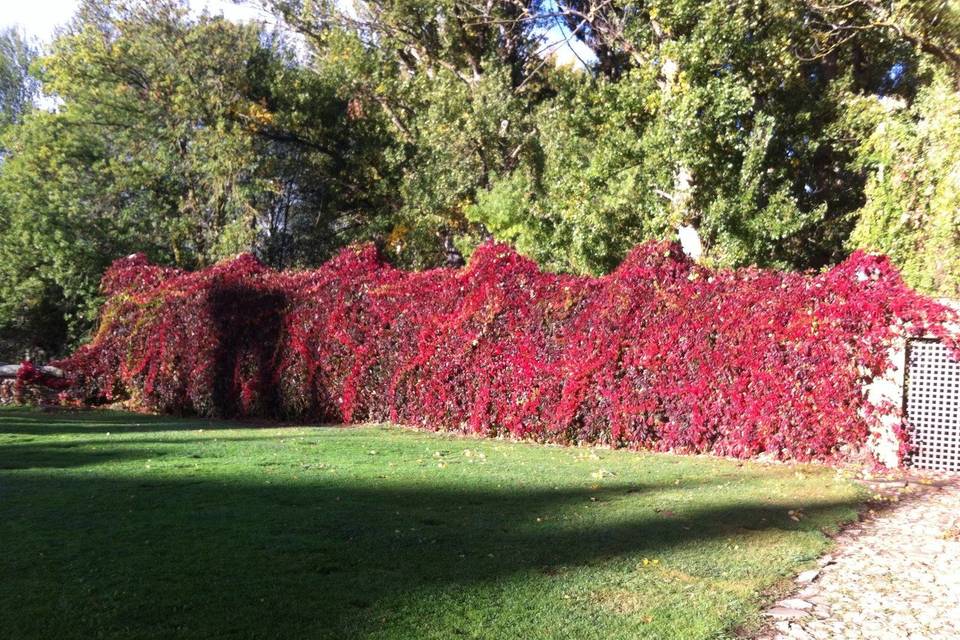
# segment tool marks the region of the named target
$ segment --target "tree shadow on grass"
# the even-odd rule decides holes
[[[4,447],[0,447],[0,470],[55,469],[75,468],[112,462],[130,461],[149,457],[149,452],[134,448],[111,448],[107,450],[93,450],[75,451],[69,446],[58,447],[47,445],[34,446],[28,445],[17,445],[14,455],[9,455]]]
[[[34,409],[5,408],[0,413],[0,434],[43,435],[113,433],[117,434],[174,431],[220,430],[281,428],[291,426],[321,426],[306,424],[302,422],[289,422],[247,419],[236,419],[232,420],[195,417],[181,418],[161,415],[135,414],[97,409],[47,413]]]
[[[109,477],[86,474],[55,477],[39,471],[0,474],[0,616],[12,637],[232,638],[475,637],[465,619],[491,604],[482,598],[505,597],[502,586],[518,580],[542,580],[544,590],[559,576],[641,553],[653,557],[681,547],[718,545],[741,533],[796,529],[810,526],[789,521],[784,505],[746,500],[713,501],[665,515],[645,504],[606,518],[603,511],[632,496],[676,489],[673,485],[608,484],[600,488],[509,488],[428,484],[417,486],[340,479],[319,471],[314,475],[239,482],[221,477]],[[789,507],[804,510],[810,519],[856,506],[843,501],[813,501]],[[705,558],[701,571],[728,571]]]
[[[282,433],[278,435],[267,434],[252,436],[231,435],[223,438],[198,437],[192,438],[143,438],[129,439],[112,442],[109,437],[98,439],[72,439],[61,442],[40,441],[27,436],[14,440],[0,441],[0,470],[51,469],[65,469],[99,465],[112,462],[125,462],[139,460],[160,459],[168,455],[183,456],[176,448],[181,445],[233,444],[242,442],[259,443],[282,440],[288,436]],[[185,460],[199,460],[224,457],[222,453],[199,449]]]

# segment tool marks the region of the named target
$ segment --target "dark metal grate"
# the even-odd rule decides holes
[[[913,340],[908,344],[905,395],[905,409],[907,420],[911,428],[912,442],[915,448],[908,461],[911,466],[923,469],[953,471],[960,471],[960,362],[954,359],[944,345],[936,340]]]

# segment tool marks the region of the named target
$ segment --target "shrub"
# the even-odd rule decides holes
[[[18,404],[25,404],[33,402],[44,403],[56,399],[51,397],[52,392],[66,390],[71,385],[68,380],[51,375],[36,367],[29,361],[22,361],[13,382],[11,401]]]
[[[148,265],[141,255],[116,261],[102,279],[106,303],[93,342],[57,364],[69,373],[72,394],[94,403],[128,395],[159,411],[216,415],[249,415],[349,422],[388,420],[422,427],[568,443],[581,442],[748,457],[762,452],[804,460],[836,458],[843,445],[862,446],[869,434],[869,420],[896,409],[868,406],[863,384],[890,368],[889,349],[896,338],[931,331],[941,336],[952,312],[908,288],[886,258],[859,253],[824,273],[784,273],[758,269],[710,270],[686,260],[674,244],[650,243],[637,247],[613,274],[597,278],[546,273],[504,245],[483,244],[465,268],[406,273],[381,261],[371,245],[347,249],[314,272],[273,272],[248,255],[193,273]]]

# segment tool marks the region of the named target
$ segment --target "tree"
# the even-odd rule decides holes
[[[35,78],[30,75],[29,68],[37,53],[35,48],[23,35],[13,28],[8,28],[0,31],[0,128],[19,121],[23,114],[30,109],[38,91],[38,84]]]
[[[189,13],[182,0],[86,0],[70,27],[34,67],[51,110],[25,110],[36,90],[27,73],[29,46],[7,33],[0,76],[7,123],[0,167],[0,337],[15,329],[49,351],[76,340],[92,325],[99,275],[112,258],[143,250],[156,262],[190,268],[248,250],[275,267],[315,265],[346,244],[373,239],[402,267],[458,265],[483,238],[504,240],[558,272],[603,273],[616,267],[631,247],[650,238],[675,238],[679,228],[697,230],[707,264],[816,268],[835,263],[856,245],[890,252],[914,284],[944,294],[955,290],[955,168],[958,17],[956,1],[792,0],[427,0],[261,0],[304,38],[303,51],[291,46],[283,32]],[[549,52],[558,39],[577,44],[581,65],[558,66]]]
[[[446,0],[414,3],[392,0],[353,3],[349,9],[344,3],[294,0],[266,0],[266,4],[283,15],[291,26],[304,34],[311,49],[314,70],[321,75],[335,75],[342,95],[368,116],[385,123],[395,140],[382,150],[397,179],[396,196],[379,219],[387,223],[384,243],[396,262],[416,268],[460,260],[452,241],[467,252],[486,230],[468,223],[465,213],[480,192],[521,164],[521,157],[535,148],[536,130],[531,116],[534,106],[549,97],[549,90],[538,71],[543,65],[535,22],[522,5],[506,2],[479,4]]]
[[[900,99],[863,97],[852,104],[852,116],[866,131],[857,161],[870,175],[866,188],[866,203],[859,213],[856,227],[849,240],[850,248],[862,248],[888,254],[901,269],[906,280],[920,289],[941,296],[960,297],[960,96],[950,75],[942,69],[933,72],[934,80],[920,90],[911,105]]]
[[[841,259],[864,198],[865,170],[855,162],[858,145],[843,132],[850,97],[888,91],[888,71],[898,65],[912,68],[932,43],[947,52],[943,15],[896,6],[882,18],[897,27],[882,26],[872,3],[857,1],[828,6],[801,0],[652,0],[644,2],[503,0],[481,4],[463,0],[438,0],[426,4],[381,0],[353,3],[267,0],[309,39],[319,67],[344,60],[341,85],[386,123],[398,142],[388,152],[400,174],[389,244],[414,255],[407,262],[421,266],[437,263],[426,242],[408,241],[452,233],[465,251],[487,233],[514,244],[556,270],[603,272],[615,267],[632,244],[653,237],[674,236],[681,225],[697,227],[706,247],[705,260],[718,265],[756,264],[795,268],[820,267]],[[543,39],[561,34],[593,52],[582,72],[553,68],[543,53]],[[923,81],[911,78],[897,89],[906,95]]]
[[[520,244],[534,246],[551,237],[537,254],[560,268],[602,273],[616,265],[630,246],[645,238],[674,236],[681,225],[697,226],[707,248],[706,260],[720,265],[755,264],[808,268],[831,263],[844,255],[843,243],[852,225],[851,214],[862,202],[862,177],[850,167],[851,149],[828,133],[844,112],[837,95],[855,81],[836,69],[848,63],[849,50],[837,50],[832,60],[807,60],[797,52],[816,36],[807,26],[803,8],[793,1],[745,2],[671,0],[640,3],[592,2],[551,3],[553,13],[596,54],[595,76],[574,81],[537,117],[543,159],[534,158],[523,192],[529,195],[512,216],[498,203],[497,188],[480,197],[472,218],[489,226],[495,236],[506,232],[525,239]],[[868,48],[879,64],[885,47],[878,45]]]
[[[28,70],[36,54],[36,49],[15,29],[7,29],[0,32],[0,172],[7,154],[3,141],[3,135],[6,130],[21,121],[25,113],[30,110],[37,95],[37,82]],[[0,302],[0,345],[0,360],[8,354],[14,354],[23,335],[48,335],[50,345],[63,341],[62,332],[58,332],[56,326],[45,326],[41,319],[38,326],[31,326],[26,317],[17,313],[15,300],[5,296]],[[4,193],[0,192],[0,236],[10,227],[9,205]],[[0,276],[6,279],[8,275],[0,264]]]
[[[368,162],[367,149],[380,149],[378,130],[360,118],[351,118],[346,104],[318,74],[305,74],[282,39],[255,24],[238,25],[213,16],[190,17],[184,4],[173,2],[87,2],[38,67],[44,92],[60,102],[55,110],[31,113],[5,137],[9,155],[0,172],[0,188],[8,221],[0,235],[4,277],[0,286],[0,325],[13,326],[39,314],[58,317],[73,342],[90,327],[96,308],[99,276],[112,259],[141,250],[159,262],[186,267],[201,266],[242,251],[253,251],[276,266],[317,263],[343,244],[359,237],[364,218],[378,211],[383,191],[376,181],[376,159]]]
[[[810,12],[811,23],[817,35],[810,52],[814,56],[828,56],[839,47],[850,45],[856,47],[865,35],[878,35],[908,44],[918,52],[927,55],[945,67],[954,87],[960,89],[960,4],[955,0],[807,0],[806,5]]]

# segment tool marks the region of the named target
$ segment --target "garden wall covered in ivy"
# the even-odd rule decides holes
[[[751,269],[711,270],[685,259],[674,244],[652,243],[637,247],[613,274],[597,278],[546,273],[505,245],[482,245],[465,268],[410,272],[392,268],[369,246],[348,249],[314,272],[273,272],[248,255],[193,273],[149,265],[141,255],[118,260],[104,276],[101,324],[91,343],[57,365],[67,372],[71,399],[93,404],[127,397],[159,411],[207,415],[281,417],[335,422],[390,421],[429,428],[570,443],[583,442],[746,457],[766,452],[782,458],[832,459],[867,442],[871,421],[898,408],[868,405],[863,384],[889,367],[889,348],[900,337],[931,332],[941,335],[951,312],[908,288],[885,258],[858,253],[827,272],[800,274]]]

